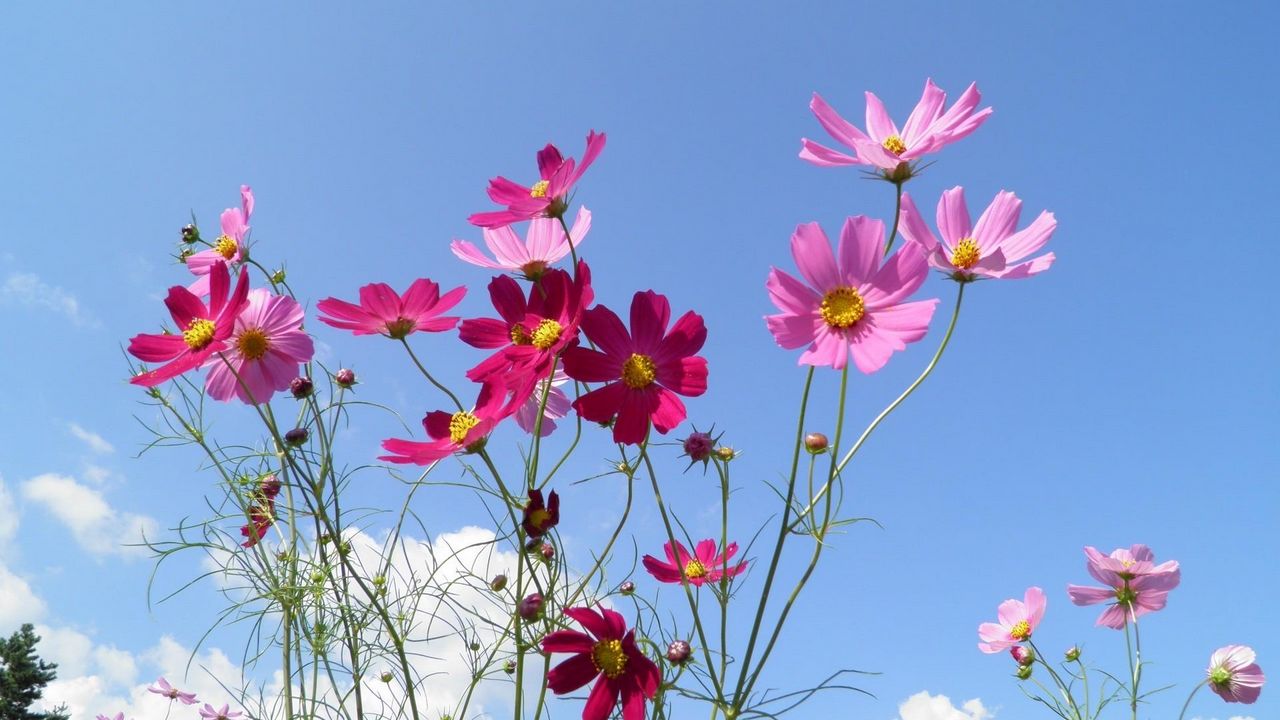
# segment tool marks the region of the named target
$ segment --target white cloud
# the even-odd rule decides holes
[[[68,428],[72,435],[83,442],[94,452],[100,454],[109,454],[115,451],[114,446],[97,433],[84,429],[76,423],[72,422],[68,424]]]
[[[44,601],[35,594],[26,580],[12,573],[4,566],[0,564],[0,628],[16,628],[27,622],[35,622],[42,618],[47,610]]]
[[[1255,718],[1251,716],[1232,716],[1227,720],[1255,720]],[[1208,719],[1201,716],[1197,716],[1192,720],[1217,720],[1216,718]]]
[[[47,473],[28,480],[22,487],[24,498],[41,504],[70,529],[78,544],[87,551],[98,556],[114,554],[125,556],[145,555],[146,548],[136,546],[145,538],[155,538],[158,532],[158,525],[154,519],[145,516],[120,512],[110,506],[99,491],[79,483],[73,478],[52,473]]]
[[[32,273],[13,272],[8,275],[0,286],[0,301],[14,303],[29,307],[39,307],[51,310],[63,315],[78,325],[97,325],[95,321],[82,309],[76,297],[59,287],[47,284],[39,276]]]
[[[11,542],[16,535],[19,525],[19,514],[13,498],[4,481],[3,476],[0,476],[0,554],[4,553],[5,549],[11,546]]]
[[[908,698],[899,705],[899,720],[987,720],[994,718],[994,714],[983,706],[982,702],[977,698],[966,701],[959,707],[954,706],[949,698],[943,695],[932,695],[925,690]]]

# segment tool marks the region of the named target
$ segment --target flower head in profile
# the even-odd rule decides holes
[[[1073,603],[1080,606],[1107,603],[1111,605],[1097,618],[1096,625],[1119,630],[1124,628],[1129,621],[1164,608],[1169,594],[1180,583],[1180,569],[1177,561],[1167,561],[1157,565],[1151,550],[1146,545],[1136,544],[1128,548],[1115,549],[1110,555],[1104,555],[1094,547],[1086,547],[1087,569],[1090,575],[1106,586],[1102,588],[1088,586],[1068,585],[1068,593]]]
[[[738,549],[737,543],[728,543],[723,553],[719,552],[715,540],[705,539],[697,544],[692,554],[677,540],[674,551],[670,542],[664,544],[666,562],[650,555],[645,555],[642,560],[644,567],[658,581],[666,583],[681,583],[682,574],[692,586],[700,586],[706,583],[718,583],[724,577],[736,577],[747,569],[747,561],[742,561],[735,564],[730,562]]]
[[[578,398],[572,405],[584,419],[601,423],[613,422],[613,439],[618,443],[639,444],[645,440],[650,423],[663,435],[678,426],[687,416],[685,406],[676,394],[692,397],[700,396],[707,390],[707,360],[696,355],[706,340],[706,331],[702,317],[691,311],[684,314],[669,329],[671,310],[667,298],[651,291],[634,294],[630,312],[630,332],[612,310],[598,305],[584,313],[581,328],[600,350],[577,346],[568,348],[563,355],[565,371],[570,377],[583,382],[605,384]]]
[[[535,218],[530,222],[525,240],[521,240],[510,226],[483,229],[484,242],[494,259],[489,258],[471,242],[455,239],[451,244],[451,250],[461,260],[481,267],[517,273],[531,280],[537,280],[551,265],[571,254],[570,237],[574,248],[580,246],[591,229],[591,212],[584,207],[579,209],[570,236],[566,235],[559,221],[552,218]]]
[[[1240,645],[1228,645],[1217,650],[1212,654],[1207,671],[1207,681],[1210,688],[1227,702],[1251,704],[1257,700],[1265,681],[1265,677],[1261,668],[1255,661],[1255,652],[1251,647]]]
[[[984,211],[975,225],[971,223],[962,187],[957,186],[944,192],[937,208],[937,226],[942,236],[941,243],[928,227],[909,194],[903,194],[900,224],[904,238],[920,246],[927,255],[930,265],[958,281],[965,282],[980,278],[1017,279],[1030,277],[1048,269],[1056,257],[1051,252],[1029,260],[1024,259],[1043,248],[1056,230],[1056,220],[1052,212],[1043,211],[1027,228],[1017,230],[1022,203],[1013,192],[1001,191]]]
[[[235,268],[248,257],[247,237],[250,229],[249,220],[254,208],[254,198],[251,188],[247,185],[241,185],[240,191],[242,203],[241,208],[229,208],[223,211],[220,218],[221,232],[210,249],[194,253],[185,259],[185,264],[191,273],[198,276],[195,282],[187,288],[201,298],[209,293],[209,275],[216,263],[224,262]]]
[[[147,688],[148,692],[160,695],[171,700],[177,700],[186,705],[196,704],[197,700],[194,693],[181,691],[173,687],[164,677],[159,677],[155,684]]]
[[[879,98],[871,92],[866,92],[866,131],[859,129],[839,115],[820,95],[815,92],[809,107],[821,125],[835,140],[854,152],[850,154],[831,149],[806,138],[802,139],[801,158],[818,166],[836,166],[862,164],[878,168],[886,178],[900,183],[912,176],[915,163],[921,158],[967,136],[979,127],[993,112],[991,108],[976,110],[982,98],[975,83],[969,86],[951,108],[944,111],[947,95],[929,79],[925,84],[922,96],[901,129],[893,122]]]
[[[505,210],[473,214],[467,219],[474,225],[487,228],[499,228],[513,223],[540,217],[560,218],[567,209],[569,192],[604,148],[606,139],[605,134],[591,131],[587,137],[586,148],[580,165],[571,157],[566,159],[554,145],[549,144],[536,154],[540,179],[530,186],[525,186],[501,176],[491,179],[487,194],[495,204],[506,206]]]
[[[147,387],[153,387],[206,363],[213,354],[228,349],[238,316],[247,304],[248,286],[246,269],[242,268],[235,289],[230,289],[230,275],[225,262],[218,262],[211,271],[209,300],[208,305],[186,288],[174,285],[164,301],[180,333],[140,334],[130,339],[129,352],[143,362],[167,362],[162,367],[134,376],[130,382]]]
[[[209,358],[210,369],[206,382],[207,393],[216,400],[226,401],[235,397],[248,404],[267,403],[276,391],[286,390],[299,371],[299,365],[310,361],[314,353],[312,338],[301,328],[304,314],[300,305],[289,296],[274,295],[264,289],[254,289],[248,293],[246,306],[237,317],[227,350]]]
[[[566,416],[571,408],[571,403],[561,386],[569,381],[562,368],[557,367],[552,376],[539,381],[525,400],[520,404],[515,413],[515,419],[518,426],[527,433],[532,434],[537,430],[542,437],[548,436],[556,429],[558,420]],[[536,423],[540,409],[542,413],[542,421],[540,426]],[[542,401],[544,392],[546,396],[545,406]]]
[[[621,701],[622,720],[644,720],[646,700],[653,698],[661,681],[661,673],[656,664],[641,652],[636,645],[633,630],[628,630],[624,618],[612,609],[565,608],[564,614],[578,622],[587,632],[566,629],[554,631],[543,638],[541,646],[544,653],[572,653],[573,657],[561,663],[546,675],[547,687],[559,696],[572,692],[595,680],[583,711],[583,720],[607,720]]]
[[[392,339],[402,339],[415,332],[440,332],[452,329],[458,323],[459,317],[439,317],[455,306],[466,294],[466,287],[458,287],[441,296],[439,284],[422,277],[414,281],[402,296],[385,283],[372,283],[359,289],[359,305],[331,297],[320,301],[316,307],[322,314],[319,319],[330,326],[351,331],[355,335],[381,334]]]
[[[481,388],[474,408],[470,410],[458,410],[454,412],[434,411],[427,414],[423,420],[424,429],[431,440],[424,442],[400,439],[383,440],[382,448],[392,454],[378,457],[391,463],[425,465],[459,452],[471,452],[479,449],[489,434],[499,422],[510,414],[511,410],[505,403],[506,395],[500,383],[484,383]]]
[[[1009,599],[1000,604],[997,611],[997,623],[982,623],[977,630],[981,641],[978,646],[982,652],[992,654],[1001,652],[1029,639],[1039,624],[1045,612],[1047,601],[1042,589],[1036,586],[1026,589],[1023,600]]]
[[[243,713],[239,711],[230,711],[228,704],[224,704],[221,708],[216,709],[211,705],[207,703],[199,711],[199,716],[205,720],[234,720],[243,716]]]
[[[800,224],[791,238],[792,255],[805,283],[783,271],[772,267],[766,285],[772,302],[782,313],[765,317],[769,329],[779,346],[788,349],[807,348],[799,357],[798,363],[844,369],[851,354],[855,366],[864,373],[873,373],[885,365],[893,353],[924,337],[938,300],[903,302],[926,280],[927,268],[921,249],[907,243],[880,265],[884,252],[884,223],[862,216],[847,218],[841,232],[837,258],[825,233],[817,223]]]
[[[560,518],[559,507],[559,497],[555,490],[550,492],[549,496],[545,501],[542,491],[538,489],[528,490],[528,501],[523,510],[522,526],[529,538],[540,538],[558,524]]]

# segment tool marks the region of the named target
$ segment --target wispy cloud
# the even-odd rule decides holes
[[[74,295],[60,287],[48,284],[34,273],[10,272],[0,284],[0,303],[15,304],[28,307],[43,308],[63,315],[77,325],[84,326],[96,326],[97,322],[82,307],[79,301]]]
[[[87,445],[89,449],[98,454],[109,454],[115,451],[114,446],[97,433],[87,430],[76,423],[72,422],[68,424],[68,428],[72,435]]]
[[[146,549],[136,545],[144,539],[156,537],[159,524],[151,517],[118,511],[111,507],[100,491],[79,483],[73,478],[52,473],[48,473],[28,480],[22,486],[23,496],[28,500],[41,504],[70,530],[79,545],[91,554],[98,556],[112,555],[133,556],[146,554]]]
[[[899,705],[899,720],[989,720],[995,717],[993,712],[987,709],[979,699],[968,700],[957,708],[946,695],[932,695],[925,690],[909,697]]]

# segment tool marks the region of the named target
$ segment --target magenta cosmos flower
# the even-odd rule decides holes
[[[1068,585],[1068,593],[1073,603],[1080,606],[1107,603],[1112,603],[1097,619],[1096,625],[1121,630],[1131,618],[1134,622],[1139,616],[1165,608],[1169,592],[1181,582],[1179,564],[1174,560],[1155,565],[1153,552],[1146,545],[1136,544],[1130,548],[1114,550],[1108,557],[1092,547],[1086,547],[1087,569],[1090,575],[1108,587],[1103,588],[1073,585]]]
[[[241,185],[240,189],[242,204],[241,208],[229,208],[223,211],[220,219],[221,233],[210,249],[198,252],[186,258],[185,263],[192,274],[197,275],[197,280],[187,288],[195,294],[202,297],[209,293],[209,274],[216,263],[225,262],[237,267],[248,255],[247,238],[250,229],[249,222],[254,206],[254,198],[251,188],[247,185]]]
[[[997,623],[984,623],[979,626],[978,632],[981,642],[977,645],[981,651],[988,654],[998,653],[1030,638],[1043,617],[1048,602],[1041,588],[1032,586],[1025,591],[1024,600],[1008,599],[999,605],[997,615],[998,619]]]
[[[236,319],[228,349],[209,359],[210,370],[206,382],[207,393],[216,400],[226,401],[235,397],[248,404],[266,403],[275,392],[288,389],[293,378],[298,375],[300,365],[310,361],[314,353],[313,341],[301,327],[304,317],[303,308],[289,296],[274,295],[264,289],[256,289],[249,292],[246,306]]]
[[[242,267],[235,289],[230,292],[230,276],[225,262],[218,262],[210,272],[210,296],[208,305],[188,289],[180,286],[171,287],[165,302],[180,333],[140,334],[130,339],[129,352],[143,362],[168,362],[163,367],[137,375],[130,380],[133,384],[152,387],[205,363],[214,353],[226,350],[235,327],[236,319],[247,304],[248,286],[246,269]]]
[[[583,720],[607,720],[621,699],[623,720],[643,720],[645,716],[645,701],[654,697],[661,680],[661,673],[656,665],[636,647],[633,630],[628,630],[623,617],[615,611],[603,608],[598,611],[584,607],[564,609],[564,614],[578,622],[588,633],[572,630],[556,630],[542,639],[541,646],[544,653],[574,653],[571,657],[547,673],[547,686],[558,696],[575,691],[596,679],[583,710]]]
[[[497,204],[506,206],[506,210],[473,214],[468,219],[473,225],[489,228],[503,227],[516,222],[541,217],[559,218],[567,208],[567,194],[605,147],[606,135],[592,130],[587,137],[586,148],[580,166],[571,158],[564,158],[554,145],[549,144],[536,154],[541,179],[527,187],[501,176],[491,179],[487,194]]]
[[[925,84],[922,96],[901,131],[889,116],[883,104],[875,94],[866,91],[866,132],[852,125],[827,104],[816,92],[809,106],[822,126],[837,142],[854,151],[852,155],[833,150],[806,138],[802,139],[801,158],[818,166],[833,166],[867,164],[893,174],[890,179],[898,180],[897,173],[903,163],[911,164],[918,159],[966,136],[978,128],[993,111],[990,107],[977,111],[981,96],[975,83],[970,85],[952,107],[944,112],[946,94],[929,79]],[[911,176],[908,169],[902,180]]]
[[[1029,277],[1048,269],[1056,259],[1052,252],[1029,260],[1024,259],[1041,249],[1050,239],[1056,228],[1056,219],[1052,213],[1044,211],[1027,227],[1020,231],[1016,230],[1022,203],[1013,192],[1001,191],[984,211],[975,226],[971,223],[962,187],[957,186],[943,193],[937,208],[937,225],[942,236],[941,244],[924,221],[909,194],[903,194],[900,224],[904,237],[921,247],[927,255],[930,265],[959,281],[965,282],[980,278],[1017,279]]]
[[[570,242],[558,220],[547,218],[535,218],[530,223],[525,241],[521,240],[510,226],[483,229],[484,242],[495,259],[491,259],[485,255],[471,242],[455,239],[451,244],[451,250],[460,260],[482,267],[518,273],[531,280],[536,280],[553,264],[570,254]],[[571,233],[573,247],[579,247],[589,232],[591,225],[591,212],[584,207],[579,209]]]
[[[233,720],[242,716],[244,714],[239,711],[230,711],[228,704],[224,704],[221,708],[216,709],[211,705],[206,703],[203,708],[199,710],[199,715],[206,720]]]
[[[104,714],[99,714],[96,716],[96,720],[124,720],[124,713],[119,711],[114,717],[110,717]]]
[[[191,705],[198,702],[194,693],[181,691],[173,687],[164,677],[159,677],[155,684],[147,688],[148,692],[154,693],[173,700],[177,700],[186,705]]]
[[[421,278],[414,281],[401,297],[386,283],[375,283],[364,286],[359,290],[359,305],[330,297],[320,301],[316,308],[324,314],[319,319],[330,326],[351,331],[355,335],[381,334],[392,339],[401,339],[415,332],[438,332],[450,330],[457,324],[459,317],[438,317],[453,307],[466,295],[466,287],[458,287],[441,296],[439,285],[429,279]]]
[[[702,317],[692,311],[685,313],[668,329],[670,306],[666,297],[650,291],[634,294],[630,314],[630,333],[615,313],[604,306],[596,306],[584,314],[581,328],[600,350],[576,346],[566,349],[563,357],[566,374],[582,382],[602,382],[606,384],[578,398],[572,405],[584,419],[601,423],[613,422],[613,438],[617,443],[638,444],[645,440],[650,422],[661,433],[665,434],[680,424],[687,416],[685,406],[676,394],[695,397],[705,393],[708,373],[706,359],[695,355],[705,343],[706,331]]]
[[[880,261],[884,254],[884,223],[858,215],[847,219],[841,231],[837,262],[825,233],[816,222],[798,226],[791,240],[793,258],[807,285],[785,272],[772,267],[766,286],[772,301],[783,313],[766,317],[767,326],[780,346],[789,350],[807,346],[798,363],[844,369],[851,353],[856,367],[866,374],[883,368],[893,353],[924,337],[936,307],[937,299],[903,303],[926,279],[927,267],[922,251],[912,245],[904,245],[881,266]]]
[[[712,539],[707,539],[698,543],[692,556],[681,543],[677,540],[674,553],[670,542],[663,544],[666,557],[665,563],[652,555],[645,555],[642,560],[644,567],[658,581],[666,583],[680,583],[682,575],[687,578],[691,585],[700,586],[706,583],[716,583],[725,577],[734,577],[745,571],[747,563],[743,561],[733,565],[729,562],[738,549],[737,543],[729,543],[723,553],[717,552],[717,543]]]
[[[505,393],[500,383],[491,382],[483,384],[479,393],[476,405],[471,411],[461,410],[455,412],[435,411],[428,413],[422,421],[427,434],[432,440],[425,442],[397,439],[383,440],[382,447],[392,455],[380,456],[380,460],[401,464],[426,465],[458,452],[469,452],[478,450],[494,427],[511,412],[511,408],[504,406]]]
[[[1265,677],[1261,668],[1255,662],[1255,653],[1252,648],[1240,645],[1228,645],[1217,650],[1212,654],[1207,671],[1209,687],[1227,702],[1251,704],[1256,701],[1265,682]]]

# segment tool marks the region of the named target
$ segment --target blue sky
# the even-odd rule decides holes
[[[1054,269],[1034,280],[974,286],[947,357],[932,379],[881,430],[852,467],[850,511],[879,520],[838,538],[802,603],[770,683],[785,688],[839,666],[881,672],[861,684],[876,695],[817,700],[807,712],[892,719],[905,698],[922,691],[980,703],[1001,718],[1031,716],[1004,658],[977,653],[975,629],[1002,600],[1038,583],[1051,595],[1041,648],[1079,644],[1117,668],[1122,638],[1092,626],[1095,609],[1071,607],[1064,585],[1087,582],[1081,548],[1146,543],[1183,566],[1183,585],[1144,629],[1153,682],[1180,684],[1151,703],[1148,717],[1171,717],[1216,646],[1250,643],[1264,668],[1280,666],[1280,631],[1269,615],[1280,581],[1276,566],[1280,411],[1270,221],[1278,98],[1266,83],[1278,68],[1272,6],[952,4],[744,4],[733,11],[674,4],[639,10],[593,4],[445,5],[231,4],[211,7],[9,7],[0,26],[1,91],[0,196],[9,238],[0,248],[0,376],[8,379],[0,424],[0,500],[12,507],[0,517],[1,630],[34,619],[62,654],[66,698],[127,698],[179,655],[161,637],[190,649],[220,603],[209,586],[147,610],[148,559],[117,547],[128,526],[165,527],[202,512],[214,479],[182,450],[135,456],[148,439],[121,345],[164,319],[159,297],[185,275],[166,258],[192,210],[207,229],[247,182],[259,197],[253,224],[259,259],[286,263],[292,285],[312,302],[380,279],[402,288],[417,276],[472,287],[463,315],[486,315],[485,273],[452,258],[451,238],[480,239],[465,216],[490,207],[482,191],[490,175],[528,176],[534,151],[549,140],[577,156],[588,128],[607,131],[610,144],[577,195],[596,216],[585,248],[604,305],[623,306],[634,290],[653,288],[706,316],[712,389],[690,405],[690,418],[742,450],[735,532],[747,538],[765,518],[763,481],[778,478],[803,373],[762,327],[768,266],[792,267],[787,240],[796,223],[817,220],[832,233],[847,214],[890,215],[891,187],[796,160],[800,136],[825,137],[806,107],[813,90],[855,120],[869,88],[902,120],[929,76],[954,96],[975,79],[996,115],[907,187],[929,215],[940,191],[962,183],[976,212],[1000,188],[1025,199],[1024,222],[1044,207],[1058,216]],[[436,404],[389,343],[354,339],[312,322],[329,361],[356,367],[367,393],[413,419]],[[850,424],[859,429],[919,371],[938,341],[939,326],[926,340],[852,386]],[[711,533],[715,487],[670,455],[663,482],[693,527]],[[478,356],[439,336],[418,346],[454,385]],[[349,433],[351,462],[373,455],[387,423],[374,417]],[[421,508],[433,534],[459,530],[455,497]],[[597,482],[565,505],[616,507],[620,489]],[[657,516],[646,504],[633,523],[643,553],[658,547]],[[563,530],[585,547],[602,531],[584,520]],[[233,630],[212,638],[234,663],[243,641]],[[1238,715],[1206,695],[1195,706],[1204,718]],[[369,502],[392,497],[393,483],[369,474]],[[952,285],[935,276],[921,292],[949,304]],[[1270,718],[1280,706],[1267,690],[1247,715]],[[165,568],[157,582],[171,589],[195,568]],[[570,470],[596,473],[600,442]],[[231,407],[218,418],[233,433],[244,413]],[[835,393],[835,374],[820,373],[819,392]]]

